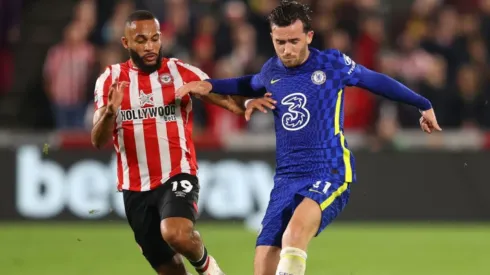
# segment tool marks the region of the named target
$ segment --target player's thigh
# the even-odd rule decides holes
[[[281,248],[274,246],[257,246],[256,248],[254,260],[254,275],[274,275],[276,271],[280,258],[280,252]]]
[[[200,186],[197,177],[189,174],[178,174],[170,179],[160,187],[155,190],[156,199],[155,197],[156,204],[161,221],[171,218],[183,218],[191,222],[192,226],[195,222],[198,215],[198,210],[197,206]]]
[[[350,183],[344,182],[330,182],[327,180],[322,181],[317,181],[309,186],[307,185],[298,192],[296,199],[297,206],[295,210],[291,221],[291,225],[295,224],[298,225],[302,224],[314,227],[313,230],[312,236],[316,236],[324,230],[331,222],[337,218],[344,209],[348,202],[350,197]],[[311,213],[318,213],[312,215]]]
[[[316,234],[320,226],[322,218],[322,213],[317,202],[307,197],[297,196],[300,201],[294,211],[294,213],[284,233],[282,241],[284,247],[295,247],[303,250],[307,250],[308,245],[311,240]]]
[[[179,265],[184,267],[182,263],[178,264],[174,259],[175,253],[163,239],[160,233],[160,219],[158,210],[152,203],[151,197],[152,191],[146,192],[138,192],[124,191],[124,201],[127,219],[134,234],[134,237],[144,256],[150,264],[156,271],[164,266],[167,266],[171,269],[180,269]]]
[[[261,224],[261,228],[257,237],[256,246],[265,246],[282,247],[282,236],[292,216],[294,204],[293,205],[294,192],[287,188],[287,186],[278,186],[273,188],[267,209]]]

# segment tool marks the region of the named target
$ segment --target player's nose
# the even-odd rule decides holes
[[[155,47],[153,43],[150,41],[149,40],[146,44],[145,42],[144,49],[147,52],[152,52]]]

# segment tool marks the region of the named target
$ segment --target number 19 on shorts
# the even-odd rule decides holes
[[[181,192],[188,193],[192,191],[193,187],[192,183],[190,181],[186,180],[182,180],[180,181],[173,181],[172,184],[172,191],[175,192],[179,191]]]

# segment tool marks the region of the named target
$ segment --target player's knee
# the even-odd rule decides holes
[[[310,237],[309,238],[309,233],[311,230],[306,225],[299,223],[297,223],[291,222],[283,235],[282,241],[282,245],[285,246],[290,246],[305,249],[309,241]]]
[[[163,238],[170,246],[174,248],[178,248],[186,245],[191,240],[191,236],[194,230],[192,223],[183,222],[175,221],[168,221],[168,219],[164,219],[161,224],[161,233]]]
[[[315,236],[319,229],[321,222],[321,211],[317,203],[309,198],[305,198],[301,203],[296,209],[291,220],[288,225],[283,235],[282,242],[282,246],[290,246],[306,250],[306,248],[311,239]]]

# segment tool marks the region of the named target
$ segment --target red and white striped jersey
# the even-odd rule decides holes
[[[108,101],[108,91],[114,80],[130,82],[125,90],[122,103],[116,117],[113,138],[114,145],[117,155],[117,177],[119,190],[144,191],[152,190],[168,180],[172,176],[182,173],[197,174],[197,163],[195,150],[192,138],[193,117],[191,97],[187,95],[180,100],[175,97],[175,90],[188,82],[208,79],[207,75],[199,69],[174,58],[164,58],[160,69],[150,74],[140,71],[132,65],[130,60],[124,63],[109,66],[99,77],[95,86],[95,106],[96,110],[106,105]]]

